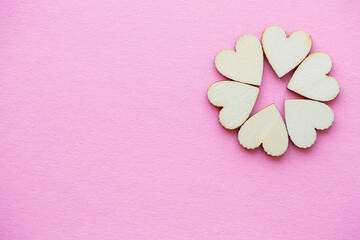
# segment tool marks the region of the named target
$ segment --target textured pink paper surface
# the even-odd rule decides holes
[[[148,1],[86,0],[39,1],[1,0],[0,5],[0,240],[145,239],[238,239],[360,240],[360,100],[359,1],[310,0],[298,1],[237,1]],[[270,158],[261,149],[250,151],[243,149],[237,141],[237,131],[224,130],[218,122],[218,110],[207,101],[206,90],[211,83],[225,79],[214,68],[214,57],[222,49],[233,47],[239,35],[250,33],[260,37],[265,28],[274,24],[283,26],[286,31],[305,30],[313,37],[313,51],[325,51],[334,59],[331,75],[339,81],[342,91],[337,99],[329,103],[335,113],[335,122],[329,130],[319,132],[317,141],[311,149],[301,150],[291,144],[283,158]],[[265,60],[263,83],[254,112],[274,102],[283,114],[283,99],[300,97],[286,89],[290,74],[279,80]]]

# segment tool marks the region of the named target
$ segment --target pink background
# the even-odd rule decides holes
[[[145,239],[240,239],[360,240],[360,127],[359,77],[360,1],[327,0],[277,1],[260,0],[256,1],[214,1],[80,0],[44,1],[0,0],[0,240]],[[237,131],[224,130],[218,122],[218,110],[207,101],[206,92],[210,83],[225,79],[214,68],[214,57],[221,49],[232,48],[240,35],[250,33],[260,37],[265,28],[274,24],[283,26],[287,32],[306,30],[313,38],[313,51],[325,51],[332,57],[334,65],[331,75],[339,80],[341,88],[340,96],[329,104],[335,112],[335,122],[330,129],[319,133],[317,143],[309,150],[300,150],[291,143],[283,158],[271,158],[260,149],[249,151],[242,148],[237,141]],[[282,114],[284,98],[300,98],[285,88],[290,76],[278,79],[265,60],[263,83],[254,112],[275,101]]]

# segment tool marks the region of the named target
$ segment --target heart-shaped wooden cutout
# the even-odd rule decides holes
[[[323,52],[316,52],[309,55],[300,65],[296,70],[289,82],[287,88],[301,95],[311,99],[322,101],[328,101],[333,99],[339,94],[340,88],[338,83],[336,79],[327,75],[330,71],[332,67],[332,63],[331,59],[329,55]]]
[[[316,129],[321,130],[329,128],[332,124],[334,120],[334,114],[330,107],[323,103],[310,100],[295,99],[291,100],[285,100],[285,115],[286,123],[288,131],[290,138],[294,144],[300,148],[307,148],[313,145],[316,139]]]
[[[293,69],[300,64],[303,59],[307,56],[310,50],[312,45],[312,41],[310,35],[303,31],[296,31],[290,34],[288,39],[285,32],[281,27],[277,26],[270,26],[263,32],[262,37],[262,43],[265,54],[270,64],[274,70],[278,77],[282,77]]]
[[[236,52],[232,50],[227,49],[222,51],[218,53],[215,59],[215,65],[217,69],[221,74],[230,79],[237,81],[254,85],[260,85],[262,80],[263,66],[263,53],[261,45],[259,40],[253,35],[248,34],[242,36],[237,40],[235,48]]]
[[[259,88],[245,84],[237,82],[231,81],[220,81],[216,82],[210,86],[207,93],[209,101],[214,105],[218,107],[223,107],[219,114],[219,120],[222,126],[228,129],[235,129],[241,126],[246,120],[249,116],[253,108],[259,93]]]
[[[286,128],[283,120],[275,104],[271,104],[271,105],[261,110],[254,115],[246,121],[239,131],[238,137],[240,144],[244,147],[248,149],[253,149],[259,147],[261,143],[266,153],[272,156],[279,156],[283,154],[286,150],[288,146],[288,136]]]

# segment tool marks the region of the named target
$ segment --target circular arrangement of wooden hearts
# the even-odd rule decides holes
[[[296,31],[287,36],[284,30],[278,26],[270,26],[263,32],[261,42],[254,36],[250,34],[243,35],[236,41],[235,51],[227,49],[218,53],[215,59],[215,65],[218,71],[230,80],[215,82],[209,88],[207,93],[209,101],[214,105],[222,108],[219,114],[219,120],[222,126],[227,129],[235,129],[240,127],[238,139],[243,148],[252,149],[257,148],[262,144],[264,151],[271,156],[280,156],[287,150],[289,137],[298,148],[307,148],[312,146],[316,139],[316,130],[328,129],[334,121],[334,114],[330,107],[321,102],[333,100],[339,94],[340,88],[336,79],[327,75],[333,66],[330,56],[323,52],[316,52],[309,55],[312,44],[312,40],[309,34],[303,31]],[[293,99],[285,100],[285,116],[286,126],[275,104],[269,106],[259,111],[249,118],[258,96],[263,74],[263,52],[278,77],[281,77],[297,67],[287,86],[290,90],[312,100],[302,99]]]

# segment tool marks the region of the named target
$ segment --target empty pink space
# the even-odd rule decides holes
[[[0,240],[7,240],[104,240],[190,239],[309,240],[360,240],[360,101],[359,20],[360,2],[327,0],[282,1],[236,1],[198,1],[92,0],[84,1],[0,0]],[[264,29],[271,25],[280,25],[289,33],[296,30],[306,30],[313,38],[313,51],[326,51],[334,61],[331,75],[340,82],[341,94],[329,103],[335,114],[335,122],[328,130],[319,131],[315,146],[304,151],[290,143],[287,152],[280,158],[269,157],[260,149],[248,151],[239,146],[236,131],[225,130],[218,122],[218,109],[207,101],[206,90],[213,82],[226,79],[215,69],[214,58],[221,49],[233,48],[239,35],[250,33],[260,38]],[[302,97],[285,89],[291,75],[278,79],[265,59],[263,81],[253,113],[274,102],[283,114],[283,99]]]

